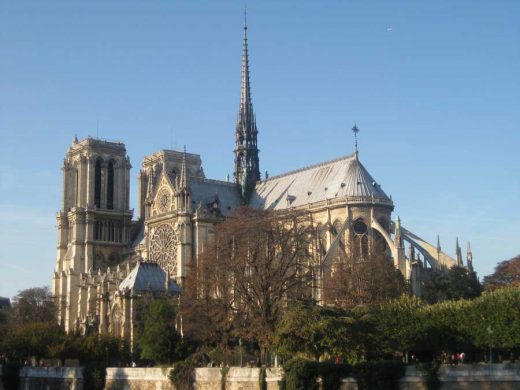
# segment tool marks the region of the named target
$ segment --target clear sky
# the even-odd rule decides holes
[[[496,263],[520,253],[520,1],[454,1],[248,1],[248,13],[252,89],[259,133],[261,170],[276,174],[351,153],[353,149],[352,125],[356,122],[360,130],[360,159],[394,201],[404,226],[433,243],[440,233],[442,248],[453,256],[456,237],[472,243],[475,265],[480,277],[491,273]],[[51,283],[57,240],[55,214],[60,206],[62,158],[76,133],[80,139],[89,135],[125,142],[133,165],[131,199],[135,206],[138,168],[144,156],[160,149],[187,146],[188,151],[201,154],[207,177],[221,179],[233,170],[233,134],[239,100],[243,1],[3,1],[0,11],[0,295],[13,296],[18,290]]]

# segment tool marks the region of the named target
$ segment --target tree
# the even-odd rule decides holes
[[[344,307],[353,307],[357,305],[364,304],[372,305],[387,302],[409,292],[409,287],[404,277],[400,271],[396,269],[390,258],[382,251],[374,251],[376,252],[364,257],[353,254],[334,264],[332,274],[325,293],[327,303],[334,304]]]
[[[41,358],[50,356],[50,349],[53,344],[60,343],[64,336],[63,332],[55,322],[34,322],[32,323],[22,324],[15,327],[9,327],[2,340],[0,347],[0,351],[6,356],[14,360],[22,361],[31,357]]]
[[[431,270],[430,275],[426,279],[422,288],[422,293],[421,297],[428,303],[435,303],[445,300],[474,299],[482,294],[482,287],[477,277],[475,272],[471,271],[464,267],[459,266],[455,266],[446,270]]]
[[[500,262],[495,268],[494,273],[485,277],[483,283],[486,290],[493,290],[499,288],[513,285],[520,284],[520,255],[508,260]]]
[[[144,324],[142,332],[139,336],[138,343],[141,350],[141,358],[151,360],[157,363],[170,363],[182,359],[182,342],[181,337],[176,328],[176,309],[171,301],[164,299],[159,299],[152,302],[144,313]]]
[[[37,287],[19,291],[17,295],[12,300],[12,307],[9,313],[9,322],[15,326],[29,323],[40,322],[56,322],[54,301],[48,285],[43,287]]]
[[[191,277],[196,279],[196,283],[187,283],[197,290],[191,294],[192,303],[185,300],[180,306],[184,308],[198,308],[198,318],[209,318],[212,323],[212,334],[221,336],[223,339],[213,341],[220,344],[228,343],[232,337],[257,343],[260,347],[262,361],[266,359],[268,350],[272,342],[276,326],[289,302],[310,294],[310,288],[314,273],[310,250],[312,239],[312,228],[307,215],[291,212],[283,214],[243,207],[236,210],[232,218],[220,224],[212,241],[205,247],[194,272],[190,273]],[[195,315],[189,309],[183,312],[184,323],[188,323],[187,317]]]
[[[297,303],[290,307],[277,327],[275,334],[274,342],[276,350],[282,357],[289,358],[301,354],[308,358],[317,360],[326,353],[330,355],[336,355],[339,347],[343,349],[350,345],[350,332],[342,332],[348,328],[349,320],[345,311],[329,308],[321,307],[310,301],[303,301]]]

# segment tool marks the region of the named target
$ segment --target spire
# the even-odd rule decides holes
[[[243,45],[242,60],[242,72],[241,89],[240,110],[240,114],[244,113],[248,113],[252,114],[252,106],[250,86],[249,69],[248,51],[247,28],[247,13],[244,9]]]
[[[437,235],[437,252],[439,252],[440,254],[441,250],[440,237],[441,236]]]
[[[188,185],[187,186],[187,181],[186,162],[186,147],[184,144],[184,148],[182,160],[181,170],[179,182],[179,188],[182,189],[186,189]]]
[[[468,240],[467,247],[467,266],[470,271],[473,271],[473,261],[472,252],[470,244],[470,243]]]
[[[239,187],[243,202],[247,203],[250,195],[253,191],[256,183],[260,178],[259,163],[257,143],[257,134],[256,119],[253,110],[253,106],[251,96],[251,91],[249,69],[248,47],[247,30],[247,15],[244,11],[243,43],[242,54],[241,95],[235,135],[236,140],[235,155],[235,166],[234,177],[236,185]]]
[[[456,261],[458,266],[463,266],[462,254],[461,249],[459,243],[458,236],[456,239]]]
[[[352,130],[354,134],[355,142],[355,155],[357,161],[358,159],[358,141],[357,134],[359,133],[359,129],[355,123],[352,129]]]
[[[190,194],[188,180],[188,175],[186,159],[186,146],[184,146],[181,169],[180,175],[178,183],[178,201],[179,209],[186,212],[191,210]]]

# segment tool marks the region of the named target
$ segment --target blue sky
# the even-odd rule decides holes
[[[248,2],[250,56],[253,100],[258,122],[261,170],[276,174],[353,152],[352,125],[356,122],[360,129],[360,159],[393,200],[404,226],[434,243],[439,233],[444,251],[454,254],[455,238],[472,243],[476,268],[480,276],[491,273],[496,263],[520,253],[520,165],[518,157],[520,144],[520,1],[285,1]],[[0,12],[0,295],[11,296],[21,289],[51,283],[57,240],[55,217],[60,205],[62,159],[75,133],[81,138],[89,135],[124,141],[133,164],[131,198],[135,206],[137,170],[144,156],[162,148],[181,148],[186,143],[188,151],[201,154],[207,177],[222,179],[233,170],[233,134],[239,99],[243,1],[86,1],[2,2]]]

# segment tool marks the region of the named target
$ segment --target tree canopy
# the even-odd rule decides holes
[[[12,298],[12,306],[9,312],[9,322],[15,325],[37,322],[54,322],[56,318],[55,315],[55,307],[52,295],[48,286],[37,287],[19,291],[17,295]]]
[[[138,343],[141,351],[141,358],[153,361],[160,364],[173,362],[183,358],[182,347],[182,338],[176,328],[176,324],[177,312],[175,306],[170,300],[162,299],[158,299],[151,302],[144,313],[144,323],[138,339]]]
[[[437,270],[429,270],[430,273],[426,277],[422,287],[422,299],[429,303],[435,303],[447,300],[472,299],[481,295],[482,291],[482,287],[475,273],[462,266],[455,266],[449,269]]]
[[[520,255],[519,255],[511,259],[500,262],[495,268],[494,273],[485,277],[483,283],[487,291],[488,290],[492,290],[503,287],[520,284]]]

